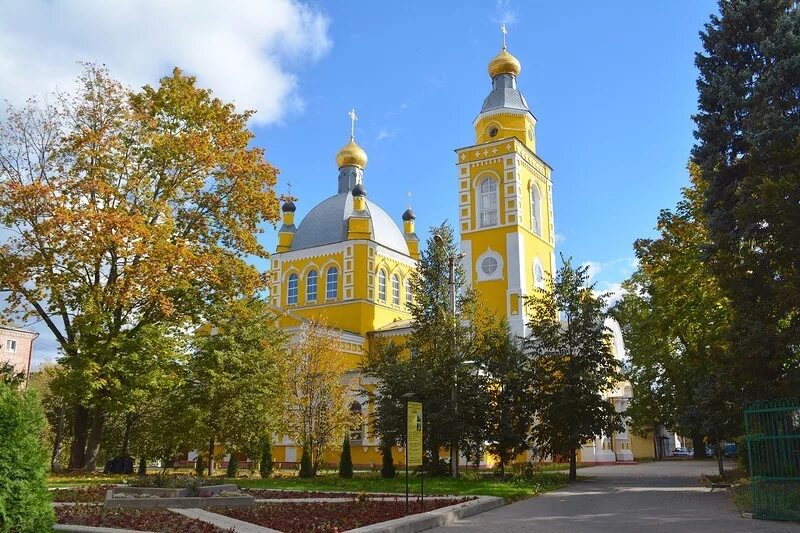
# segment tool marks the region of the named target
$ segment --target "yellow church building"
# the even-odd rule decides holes
[[[357,373],[372,336],[407,336],[411,317],[406,306],[412,297],[409,277],[419,257],[419,240],[415,232],[415,215],[410,208],[395,218],[367,196],[367,153],[356,143],[353,126],[349,141],[336,155],[338,174],[335,193],[316,204],[298,224],[295,218],[296,206],[291,199],[284,201],[276,253],[272,255],[270,297],[273,306],[281,310],[280,325],[290,331],[299,328],[302,321],[325,317],[326,325],[339,333],[349,380],[369,389],[370,384]],[[487,65],[492,87],[473,123],[475,143],[455,150],[458,221],[467,284],[476,288],[488,307],[507,320],[514,334],[525,335],[526,329],[522,297],[543,284],[555,270],[555,241],[551,168],[536,152],[536,119],[516,84],[522,66],[504,47]],[[354,464],[362,466],[380,465],[379,441],[366,425],[352,434],[351,447]],[[301,448],[285,438],[273,445],[274,460],[279,463],[299,462]],[[361,406],[366,421],[370,407],[366,398],[354,396],[354,405]],[[595,461],[588,448],[581,453],[585,461]],[[402,453],[394,453],[395,461],[402,463]]]

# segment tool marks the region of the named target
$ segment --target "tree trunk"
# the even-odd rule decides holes
[[[133,416],[131,413],[127,413],[125,417],[125,427],[120,457],[127,457],[128,453],[130,434],[133,423]]]
[[[73,423],[73,440],[71,449],[69,470],[81,470],[85,467],[86,461],[86,442],[88,433],[89,417],[89,411],[87,407],[80,405],[76,405]]]
[[[142,477],[146,476],[147,468],[146,460],[144,456],[143,456],[139,458],[138,473],[138,475]]]
[[[656,460],[660,459],[659,455],[658,442],[658,431],[659,427],[657,423],[654,426],[653,436],[654,452],[654,459]]]
[[[702,434],[698,433],[693,433],[692,438],[692,444],[694,448],[694,459],[703,459],[707,458],[705,451],[705,443]]]
[[[505,477],[505,467],[504,469],[505,464],[501,458],[500,464],[499,462],[500,468],[500,476],[503,480]]]
[[[60,457],[63,450],[63,446],[65,423],[66,416],[65,415],[65,408],[63,405],[59,407],[58,416],[58,421],[56,425],[56,430],[54,438],[53,449],[51,457],[51,471],[56,472],[60,471]]]
[[[104,421],[104,414],[100,408],[96,407],[92,409],[91,426],[88,436],[85,455],[85,463],[84,470],[92,472],[96,469],[96,465],[99,454],[101,440]]]
[[[209,446],[208,450],[209,454],[208,467],[208,475],[210,478],[213,474],[214,462],[214,448],[215,438],[212,436],[209,440]]]
[[[570,457],[569,480],[571,481],[576,481],[577,477],[577,455],[576,450],[570,450]]]
[[[719,474],[722,480],[725,480],[725,472],[724,472],[722,451],[720,443],[718,428],[715,425],[715,444],[718,466]]]

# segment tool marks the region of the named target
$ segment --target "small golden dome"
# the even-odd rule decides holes
[[[357,166],[363,170],[367,163],[367,154],[359,145],[355,143],[354,139],[351,137],[350,141],[337,152],[336,160],[338,168],[341,168],[345,166]]]
[[[488,72],[492,78],[500,74],[512,74],[516,76],[520,74],[521,68],[520,62],[512,55],[504,47],[501,52],[490,61],[488,67]]]

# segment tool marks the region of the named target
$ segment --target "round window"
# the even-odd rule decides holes
[[[484,274],[488,276],[493,274],[497,271],[499,264],[496,258],[492,257],[486,257],[481,263],[481,269]]]
[[[544,275],[543,270],[540,264],[536,263],[534,266],[534,280],[537,286],[542,286],[544,281]]]
[[[491,137],[495,137],[498,133],[498,129],[496,128],[491,128],[489,131],[489,136]]]

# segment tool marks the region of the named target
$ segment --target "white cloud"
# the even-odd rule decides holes
[[[134,87],[154,83],[176,65],[197,77],[200,85],[211,88],[223,100],[234,102],[240,110],[253,109],[258,112],[251,121],[262,125],[278,121],[289,111],[303,110],[303,102],[298,93],[297,67],[318,59],[329,50],[328,19],[320,11],[294,0],[243,0],[235,2],[213,2],[209,0],[112,0],[11,0],[0,3],[0,96],[17,105],[30,96],[43,94],[58,89],[71,90],[81,60],[106,64],[116,78]]]
[[[598,262],[590,261],[586,261],[581,264],[581,267],[586,267],[589,279],[589,283],[596,281],[597,276],[603,269],[603,264]]]
[[[376,137],[375,142],[379,142],[390,137],[394,136],[395,132],[396,131],[385,128],[381,128]]]
[[[496,10],[498,14],[496,18],[496,21],[507,26],[516,22],[516,12],[512,9],[510,0],[496,0]]]
[[[555,236],[555,242],[556,244],[560,244],[566,241],[566,236],[562,234],[558,233],[556,233]]]
[[[609,307],[615,305],[624,295],[626,291],[625,291],[620,283],[611,283],[607,282],[602,285],[602,288],[594,290],[594,293],[598,295],[603,294],[607,296],[607,303]]]

